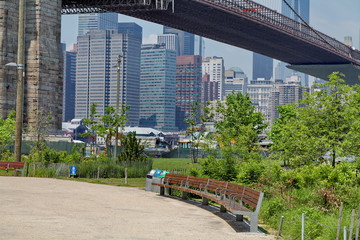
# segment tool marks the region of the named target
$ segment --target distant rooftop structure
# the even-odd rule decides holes
[[[124,133],[135,132],[136,132],[136,135],[140,136],[158,136],[163,135],[163,132],[160,131],[152,128],[142,127],[125,127],[124,129]]]

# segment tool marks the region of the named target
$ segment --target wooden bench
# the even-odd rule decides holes
[[[172,188],[182,192],[182,198],[186,200],[188,192],[202,197],[202,205],[208,205],[210,200],[219,204],[220,204],[220,211],[223,212],[229,211],[235,215],[237,221],[242,221],[244,215],[250,217],[250,232],[258,232],[258,217],[263,197],[263,193],[247,187],[228,182],[205,178],[175,174],[167,173],[165,178],[163,179],[163,183],[152,183],[152,185],[160,186],[160,195],[165,195],[165,188],[170,196]]]
[[[15,176],[17,171],[18,173],[18,171],[22,173],[22,176],[24,176],[24,169],[26,164],[24,163],[26,162],[18,162],[4,161],[0,161],[0,170],[13,171],[15,171]]]

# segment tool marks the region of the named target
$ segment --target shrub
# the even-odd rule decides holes
[[[237,180],[239,183],[246,184],[250,184],[258,182],[258,181],[261,176],[265,171],[265,166],[263,162],[250,161],[248,162],[244,162],[238,165],[239,172],[237,176]]]

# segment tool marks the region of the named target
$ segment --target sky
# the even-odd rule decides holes
[[[310,0],[310,25],[314,28],[342,42],[345,36],[351,36],[353,40],[353,44],[355,48],[360,49],[360,42],[359,38],[360,32],[360,0]],[[224,58],[225,68],[237,67],[241,68],[250,79],[252,79],[252,52],[243,49],[208,39],[205,39],[205,56],[218,56]],[[157,24],[134,18],[119,14],[119,22],[135,22],[143,28],[143,43],[155,43],[156,39],[156,34],[162,34],[162,25]],[[74,42],[76,44],[78,25],[78,15],[62,15],[61,41],[67,44],[68,50]],[[198,40],[196,37],[195,45],[198,46]]]

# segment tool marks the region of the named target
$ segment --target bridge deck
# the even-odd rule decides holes
[[[147,4],[139,7],[139,2],[131,7],[131,4],[114,6],[102,6],[104,11],[111,11],[146,20],[179,29],[245,49],[266,55],[271,57],[293,65],[302,65],[353,64],[360,66],[360,51],[355,51],[334,39],[329,37],[324,34],[313,31],[306,26],[292,20],[269,9],[263,10],[263,6],[257,4],[248,0],[239,0],[235,1],[225,0],[174,0],[174,13],[170,7],[166,10],[159,10],[155,9],[154,4],[151,0],[146,0]],[[63,0],[63,7],[67,2],[98,3],[102,0],[93,1],[87,0]],[[101,5],[90,5],[90,7],[100,7]],[[254,6],[250,8],[244,8],[244,6]],[[260,11],[266,11],[261,14]],[[302,29],[307,28],[306,31]]]

